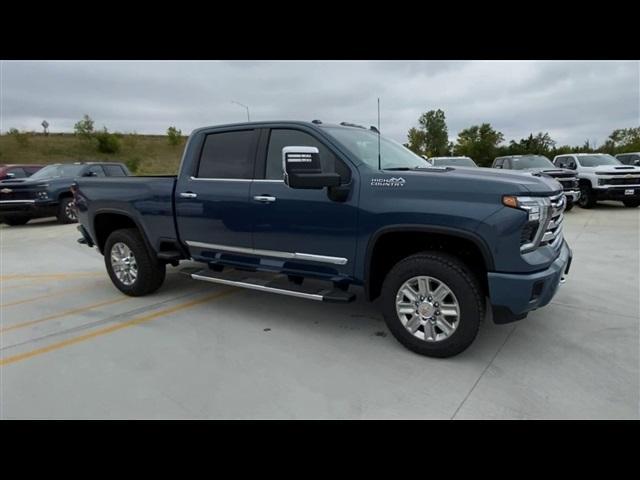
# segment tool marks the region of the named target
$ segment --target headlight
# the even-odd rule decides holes
[[[602,178],[598,179],[598,184],[601,185],[605,185],[607,183],[607,179],[603,179]]]
[[[527,222],[524,226],[520,242],[520,249],[522,253],[526,253],[535,249],[539,246],[544,230],[548,222],[551,204],[548,197],[503,196],[503,204],[508,207],[522,210],[528,214]]]

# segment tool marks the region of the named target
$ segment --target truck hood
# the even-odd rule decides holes
[[[530,168],[528,169],[523,169],[523,171],[529,173],[533,175],[546,175],[555,178],[562,178],[575,177],[576,173],[572,170],[568,169],[553,168]]]
[[[600,165],[602,166],[590,167],[581,167],[581,171],[586,172],[592,172],[602,174],[622,175],[627,174],[640,174],[640,167],[633,166],[629,165]]]
[[[422,177],[441,178],[446,181],[458,180],[465,185],[473,185],[473,189],[499,191],[503,194],[526,194],[534,196],[545,196],[562,192],[562,186],[555,179],[545,176],[523,175],[522,171],[515,171],[496,169],[483,167],[473,168],[445,167],[435,167],[416,170],[400,171],[384,171],[388,174],[393,174],[395,178],[401,178],[408,182],[419,182]]]

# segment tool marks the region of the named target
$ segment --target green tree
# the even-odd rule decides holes
[[[175,127],[171,126],[167,129],[167,133],[169,144],[175,146],[179,144],[181,142],[182,138],[182,132]]]
[[[95,134],[95,137],[98,143],[98,152],[110,154],[117,153],[120,149],[120,140],[116,134],[109,133],[105,126],[102,131]]]
[[[454,150],[454,155],[468,156],[475,160],[479,166],[490,166],[498,151],[498,146],[505,139],[502,133],[493,129],[489,123],[482,123],[484,124],[472,126],[459,132],[456,144]]]
[[[528,138],[523,138],[518,142],[513,141],[515,140],[510,141],[506,154],[518,155],[519,154],[532,154],[549,156],[553,153],[556,143],[547,132],[544,133],[540,132],[536,135],[530,134]]]
[[[636,151],[640,151],[640,127],[631,127],[633,128],[618,129],[614,130],[609,137],[610,144],[614,150],[620,153]]]
[[[81,120],[77,122],[74,126],[74,130],[75,134],[81,137],[89,139],[93,136],[94,132],[94,122],[86,113]]]
[[[444,110],[439,109],[437,110],[431,110],[421,115],[418,121],[420,126],[411,128],[408,133],[408,148],[420,155],[433,156],[445,156],[450,154],[450,146],[448,138],[448,132]]]

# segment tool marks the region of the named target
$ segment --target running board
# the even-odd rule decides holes
[[[186,271],[193,279],[198,280],[267,292],[296,297],[319,301],[347,303],[355,300],[355,294],[335,288],[309,287],[294,284],[288,280],[286,275],[280,275],[266,274],[262,272],[245,272],[232,270],[221,272],[215,272],[207,269],[203,269],[192,273]]]

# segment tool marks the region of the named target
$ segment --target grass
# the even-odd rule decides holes
[[[13,135],[0,135],[0,164],[22,163],[29,164],[45,164],[87,161],[113,161],[128,164],[138,161],[139,168],[136,174],[141,175],[176,175],[186,138],[175,146],[169,144],[168,137],[163,135],[149,135],[123,134],[120,138],[120,151],[115,154],[107,154],[98,152],[96,141],[79,138],[72,134],[51,134],[46,137],[42,134],[28,133],[25,140],[20,141]]]

